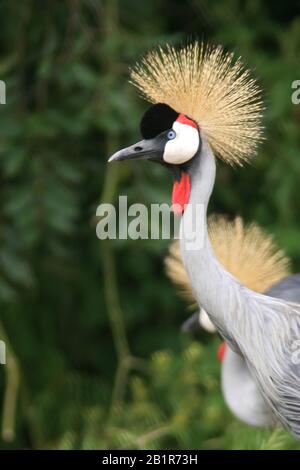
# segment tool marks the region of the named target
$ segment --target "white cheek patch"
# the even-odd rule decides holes
[[[198,130],[193,127],[189,125],[180,123],[175,121],[172,128],[176,133],[176,137],[172,140],[170,140],[166,143],[163,158],[165,162],[173,164],[181,164],[189,160],[194,156],[198,149],[199,145],[199,135]]]

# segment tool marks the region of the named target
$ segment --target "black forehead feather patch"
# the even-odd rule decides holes
[[[170,129],[175,121],[180,114],[167,105],[162,103],[158,103],[151,106],[145,113],[141,121],[140,126],[140,130],[142,135],[144,139],[150,139],[155,137],[164,131]]]

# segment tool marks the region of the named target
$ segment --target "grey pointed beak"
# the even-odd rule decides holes
[[[121,150],[112,155],[109,159],[108,162],[128,160],[162,160],[164,150],[165,142],[159,136],[152,139],[146,139],[139,142],[131,146]]]

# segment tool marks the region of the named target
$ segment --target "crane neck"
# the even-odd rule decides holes
[[[206,212],[208,204],[214,186],[216,171],[216,165],[215,158],[210,146],[206,140],[203,140],[201,150],[198,156],[194,158],[188,170],[191,178],[191,194],[189,202],[192,204],[203,204]]]
[[[188,205],[185,210],[181,223],[181,239],[188,241],[195,238],[195,246],[189,251],[209,251],[213,256],[209,240],[207,226],[207,210],[209,201],[213,190],[216,173],[216,164],[214,155],[207,141],[203,140],[201,150],[197,156],[192,160],[188,170],[191,183],[191,187],[189,201]],[[188,248],[186,243],[186,249]]]
[[[204,139],[201,152],[192,162],[188,170],[191,181],[191,192],[189,202],[181,219],[180,236],[181,253],[183,262],[188,274],[194,294],[199,305],[204,308],[217,328],[223,335],[224,339],[229,341],[232,347],[231,337],[228,333],[228,326],[223,313],[235,312],[239,298],[237,294],[240,288],[240,283],[224,269],[215,256],[209,239],[207,225],[207,209],[210,197],[214,186],[216,170],[215,158],[209,145]]]

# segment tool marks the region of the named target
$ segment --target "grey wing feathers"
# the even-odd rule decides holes
[[[246,358],[248,366],[253,374],[257,378],[262,394],[271,407],[281,423],[287,428],[299,439],[300,435],[300,362],[295,351],[300,338],[300,304],[285,301],[281,304],[281,299],[275,299],[264,295],[258,305],[264,325],[256,330],[256,336],[252,344],[252,350],[249,342],[243,353]],[[270,298],[270,303],[265,299]],[[251,330],[255,333],[255,327]],[[259,320],[257,315],[255,321]]]
[[[300,377],[300,338],[294,337],[294,346],[288,355],[286,363],[287,369],[285,375],[285,383],[282,392],[282,403],[278,407],[280,414],[284,415],[287,419],[287,425],[298,438],[300,437],[300,407],[299,392],[300,387],[299,383]],[[266,293],[266,295],[270,296],[291,302],[300,303],[300,273],[289,276],[271,287]],[[298,384],[298,389],[295,390],[295,384]],[[292,387],[288,384],[293,384],[293,387]]]

